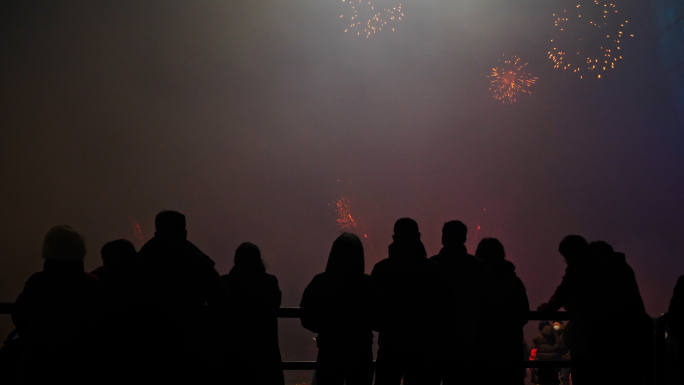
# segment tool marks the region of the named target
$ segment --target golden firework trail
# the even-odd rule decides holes
[[[508,102],[511,103],[516,101],[517,94],[526,93],[530,94],[529,88],[535,83],[538,78],[523,70],[528,63],[520,64],[520,58],[514,55],[511,59],[505,59],[499,66],[492,68],[492,74],[487,76],[491,78],[489,90],[492,92],[495,99],[500,100],[504,103]]]

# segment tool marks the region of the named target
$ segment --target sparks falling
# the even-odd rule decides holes
[[[395,31],[394,24],[403,18],[402,4],[398,4],[384,8],[378,7],[370,0],[341,0],[343,8],[342,13],[339,17],[344,23],[344,32],[360,37],[370,38],[372,36],[383,31]]]
[[[142,242],[144,237],[140,226],[136,220],[131,216],[130,219],[131,225],[133,232],[133,234],[138,241]]]
[[[621,50],[621,45],[624,39],[633,36],[625,33],[628,23],[618,11],[616,5],[598,0],[578,0],[577,5],[553,15],[554,20],[555,34],[551,41],[551,49],[548,53],[548,57],[554,64],[554,68],[573,72],[583,78],[587,76],[594,76],[600,79],[604,72],[615,68],[615,64],[622,59]]]
[[[530,93],[529,88],[539,79],[531,75],[523,70],[528,63],[520,64],[520,58],[514,55],[512,58],[504,60],[502,64],[492,69],[492,74],[487,77],[492,78],[489,90],[493,92],[493,97],[504,102],[516,102],[516,96],[522,93]]]
[[[337,219],[338,226],[342,229],[356,229],[357,225],[352,216],[351,211],[351,201],[343,196],[336,201]]]

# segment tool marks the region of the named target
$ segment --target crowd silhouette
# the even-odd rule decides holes
[[[258,246],[245,242],[235,250],[234,266],[229,273],[220,277],[211,259],[187,239],[185,216],[175,211],[161,211],[155,219],[155,235],[137,252],[128,240],[116,240],[105,244],[101,251],[103,265],[90,273],[84,271],[85,242],[79,232],[68,226],[55,226],[47,232],[43,246],[44,270],[31,276],[17,299],[12,317],[17,337],[4,347],[0,359],[6,384],[71,383],[118,383],[126,381],[157,383],[285,384],[279,347],[277,312],[282,300],[277,278],[267,272]],[[529,304],[525,288],[497,238],[481,239],[473,256],[466,251],[467,228],[460,220],[444,223],[441,251],[428,259],[416,221],[403,217],[396,221],[386,257],[366,275],[363,244],[355,234],[343,233],[332,244],[325,271],[315,276],[303,293],[300,306],[302,326],[317,334],[316,384],[323,385],[380,385],[523,384],[526,375],[523,327],[529,320]],[[552,297],[537,310],[551,313],[565,307],[573,316],[567,326],[558,321],[541,323],[533,352],[539,360],[572,359],[572,384],[645,384],[649,373],[648,358],[652,357],[653,323],[645,311],[633,271],[622,254],[603,241],[589,243],[577,234],[563,238],[558,248],[568,267]],[[679,279],[669,308],[671,337],[684,341],[684,276]],[[534,373],[540,384],[567,384],[568,372],[547,368]],[[378,353],[373,366],[373,330],[378,332]],[[596,341],[610,347],[610,354],[596,354]]]

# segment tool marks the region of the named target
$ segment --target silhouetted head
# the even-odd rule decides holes
[[[351,233],[343,233],[334,241],[330,252],[326,268],[326,272],[333,273],[358,274],[363,274],[365,269],[364,256],[364,252],[362,244],[359,238],[355,235]]]
[[[445,223],[442,229],[442,246],[448,246],[452,245],[456,246],[464,244],[467,238],[467,229],[466,225],[461,222],[462,221],[454,220]]]
[[[394,228],[394,232],[393,237],[394,241],[414,241],[420,239],[420,234],[417,222],[410,218],[401,218],[395,222]]]
[[[503,246],[498,239],[492,238],[483,238],[478,245],[476,251],[475,256],[485,261],[494,261],[501,260],[505,259],[505,252]]]
[[[569,265],[578,261],[585,258],[588,254],[589,249],[587,241],[582,237],[578,235],[568,235],[563,239],[559,245],[559,252],[564,258],[567,264]]]
[[[594,241],[596,242],[591,242],[588,246],[589,251],[589,255],[593,258],[598,258],[609,257],[613,255],[614,251],[613,247],[604,241]]]
[[[234,261],[235,268],[242,271],[265,272],[266,268],[261,258],[260,250],[255,244],[248,242],[243,243],[236,249]]]
[[[68,225],[59,225],[51,228],[45,236],[43,245],[42,256],[45,260],[83,260],[86,253],[86,249],[84,239],[78,232]]]
[[[163,211],[158,214],[155,219],[155,236],[170,239],[180,239],[184,240],[187,239],[186,220],[184,215],[176,211],[166,210],[168,211]]]
[[[119,239],[106,243],[101,250],[101,254],[103,265],[116,268],[124,268],[128,267],[134,263],[137,256],[137,252],[133,244],[129,241],[125,239]]]

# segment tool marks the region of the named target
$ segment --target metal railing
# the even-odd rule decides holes
[[[523,360],[520,366],[527,368],[550,368],[571,367],[571,361],[535,361]],[[546,312],[530,311],[529,314],[528,320],[570,320],[570,315],[566,312]],[[284,361],[283,366],[284,370],[315,370],[315,361]],[[300,318],[301,313],[300,308],[294,307],[285,307],[278,310],[278,318]]]
[[[666,312],[657,319],[655,330],[654,369],[654,385],[666,384],[666,369],[670,367],[674,367],[680,364],[679,359],[668,359],[666,356],[666,335],[665,331],[669,317]],[[572,361],[535,361],[523,360],[520,367],[529,368],[550,368],[572,367]],[[549,312],[529,311],[528,320],[570,320],[570,314],[566,312]],[[283,364],[283,370],[315,370],[315,361],[285,361]],[[285,307],[279,309],[277,314],[278,318],[300,318],[301,314],[300,308],[292,307]],[[0,302],[0,314],[11,315],[14,305],[13,303],[4,303]]]

